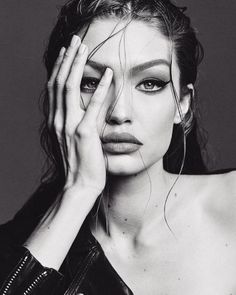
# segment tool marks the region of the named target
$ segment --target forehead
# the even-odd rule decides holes
[[[90,52],[94,50],[98,46],[99,48],[92,57],[92,59],[108,65],[112,68],[123,63],[125,60],[125,65],[130,67],[139,63],[145,62],[149,60],[158,59],[164,59],[170,63],[172,54],[171,46],[171,42],[162,34],[158,28],[154,28],[143,22],[139,21],[133,21],[127,25],[126,21],[119,21],[115,19],[104,19],[100,20],[97,20],[92,23],[83,41],[88,47]],[[107,41],[100,47],[99,45],[105,41]]]

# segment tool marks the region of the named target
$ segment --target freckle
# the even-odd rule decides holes
[[[122,233],[125,234],[125,232]]]
[[[146,269],[144,269],[144,272],[146,272]]]
[[[225,247],[228,247],[228,244],[226,242]]]
[[[155,205],[156,209],[158,206],[159,205]]]
[[[178,280],[181,280],[179,277]]]
[[[177,197],[177,193],[175,193],[174,196]]]
[[[125,218],[125,222],[126,221],[129,219]]]

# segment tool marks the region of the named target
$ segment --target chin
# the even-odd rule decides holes
[[[129,155],[111,155],[113,156],[107,155],[107,159],[108,163],[107,168],[107,173],[114,176],[131,176],[142,172],[146,170],[148,167],[144,165],[140,158],[141,157],[137,158],[137,156]]]
[[[125,167],[116,167],[113,169],[109,169],[111,168],[107,169],[107,171],[108,175],[117,176],[128,176],[126,177],[131,176],[136,174],[139,172],[132,170],[134,169],[128,169]]]

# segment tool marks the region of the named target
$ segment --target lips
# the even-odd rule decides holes
[[[120,133],[112,132],[114,133],[110,133],[103,137],[102,140],[103,143],[126,143],[131,143],[139,145],[143,145],[136,137],[130,134],[125,132],[121,133]]]
[[[102,138],[102,140],[103,146],[105,151],[112,154],[128,154],[137,151],[143,144],[143,143],[139,141],[136,137],[130,134],[125,132],[121,133],[117,133],[113,132],[108,134]]]

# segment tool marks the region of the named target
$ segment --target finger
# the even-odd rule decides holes
[[[64,91],[67,89],[64,89],[66,80],[67,80],[70,69],[76,53],[81,42],[79,36],[75,35],[74,35],[71,41],[70,45],[66,51],[60,68],[56,78],[56,109],[54,121],[55,127],[57,127],[57,129],[62,130],[64,123],[63,107],[63,103]]]
[[[68,169],[68,163],[67,156],[68,154],[66,145],[65,140],[65,139],[62,135],[57,133],[57,138],[59,145],[62,159],[63,163],[63,164],[65,175],[67,175]]]
[[[51,127],[52,125],[54,114],[55,109],[54,104],[54,93],[55,79],[57,75],[63,59],[65,51],[66,51],[65,47],[62,47],[59,53],[59,55],[56,61],[50,78],[47,85],[48,94],[49,104],[49,109],[48,122],[48,126]]]
[[[108,91],[112,80],[113,72],[110,68],[107,68],[101,80],[89,103],[88,107],[84,116],[83,122],[87,125],[92,124],[92,125],[96,124],[96,121],[101,109],[101,107],[103,103]]]
[[[88,49],[86,45],[82,44],[81,44],[79,49],[73,62],[69,76],[66,83],[66,88],[69,94],[65,99],[66,115],[66,130],[71,130],[69,131],[74,132],[74,130],[81,120],[84,114],[84,110],[81,109],[80,104],[80,86],[84,70],[85,65],[87,60],[88,53]]]

